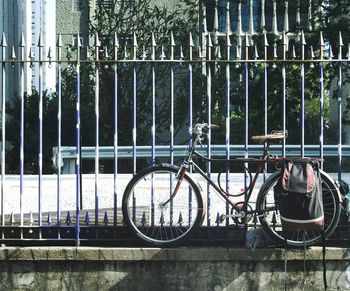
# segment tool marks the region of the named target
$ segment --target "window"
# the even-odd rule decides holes
[[[82,2],[84,1],[80,0],[72,0],[72,11],[73,13],[77,13],[81,11],[82,7]]]

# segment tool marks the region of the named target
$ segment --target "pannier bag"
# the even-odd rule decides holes
[[[289,159],[284,161],[281,170],[281,177],[275,187],[275,199],[279,208],[283,231],[310,230],[322,230],[324,226],[324,218],[322,196],[322,191],[319,167],[317,160],[305,159]]]

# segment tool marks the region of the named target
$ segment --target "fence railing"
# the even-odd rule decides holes
[[[2,116],[1,179],[1,240],[71,240],[79,244],[81,240],[120,238],[122,221],[120,203],[124,188],[131,175],[147,164],[155,163],[157,158],[172,163],[185,151],[194,122],[201,121],[220,124],[220,129],[210,134],[202,150],[209,156],[256,155],[260,147],[249,144],[249,135],[258,133],[266,134],[273,129],[289,130],[289,139],[280,146],[272,148],[274,153],[282,155],[318,156],[324,160],[323,167],[335,174],[335,178],[340,179],[349,171],[348,101],[349,89],[347,85],[350,57],[350,46],[344,46],[340,32],[338,44],[329,43],[320,33],[317,47],[305,41],[315,42],[314,37],[302,33],[290,35],[282,34],[280,39],[265,33],[253,37],[228,34],[223,42],[209,33],[196,37],[189,35],[187,43],[177,43],[173,34],[169,36],[169,45],[156,45],[156,35],[151,35],[149,44],[138,44],[136,32],[130,41],[113,36],[113,45],[102,47],[96,34],[94,46],[82,48],[78,41],[77,47],[63,55],[65,45],[58,36],[57,48],[48,48],[49,56],[43,56],[43,44],[40,35],[37,47],[30,49],[30,55],[24,55],[25,44],[23,37],[18,47],[7,47],[5,33],[2,38],[1,79]],[[52,92],[45,91],[44,80],[47,73],[57,74],[57,86]],[[7,84],[10,78],[16,78],[18,96],[8,96]],[[92,174],[86,174],[81,167],[84,158],[94,160]],[[75,169],[73,177],[62,172],[63,160],[64,164],[73,162]],[[26,91],[25,81],[36,79],[39,87]],[[104,159],[109,159],[109,169],[103,174]],[[38,76],[31,76],[32,66],[38,66]],[[52,173],[51,158],[57,171]],[[216,225],[215,221],[208,221],[208,227]],[[229,168],[236,179],[242,179]],[[211,199],[212,192],[208,191],[207,198]],[[207,164],[207,171],[211,172],[211,165]]]

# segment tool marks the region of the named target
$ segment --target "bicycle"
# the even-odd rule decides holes
[[[258,217],[262,228],[276,243],[297,247],[309,246],[320,242],[322,238],[321,231],[305,231],[283,232],[278,211],[274,198],[274,187],[280,176],[280,172],[275,170],[263,183],[257,195],[255,211],[249,204],[250,200],[260,174],[264,172],[265,164],[273,164],[277,165],[286,158],[272,155],[269,152],[270,143],[280,142],[287,137],[287,132],[281,131],[274,131],[270,134],[261,136],[252,136],[252,140],[264,144],[262,156],[257,158],[246,158],[214,159],[204,156],[197,151],[198,145],[213,126],[205,123],[195,125],[192,135],[192,141],[180,167],[179,166],[160,163],[146,168],[134,176],[128,184],[123,195],[122,206],[124,221],[128,226],[131,232],[148,244],[160,247],[176,245],[187,239],[198,230],[206,215],[206,201],[203,197],[201,187],[193,176],[194,171],[201,177],[213,188],[215,193],[222,197],[231,208],[231,212],[221,215],[221,221],[231,218],[235,221],[245,224],[254,216]],[[226,192],[222,187],[220,181],[220,174],[217,184],[207,175],[193,159],[194,157],[202,161],[214,163],[218,162],[233,163],[238,162],[247,164],[257,163],[256,173],[253,177],[245,167],[245,174],[250,180],[241,193],[235,195]],[[338,188],[331,177],[321,170],[322,189],[324,212],[324,236],[327,237],[333,232],[339,221],[341,209],[341,200]],[[238,203],[233,202],[231,196],[240,196],[245,195],[245,201]]]

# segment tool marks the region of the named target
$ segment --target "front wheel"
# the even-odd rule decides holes
[[[287,243],[287,245],[296,247],[309,246],[319,243],[322,239],[322,235],[320,231],[291,231],[287,232],[283,231],[279,214],[278,208],[275,203],[274,194],[274,187],[279,179],[280,177],[280,172],[275,172],[266,180],[259,192],[256,205],[259,218],[262,227],[269,236],[275,241],[282,244]],[[333,232],[339,221],[341,206],[341,204],[337,188],[333,181],[325,172],[321,171],[321,183],[324,212],[324,234],[326,238]]]
[[[205,210],[201,193],[197,185],[186,172],[182,179],[177,179],[177,175],[179,168],[175,166],[161,164],[149,167],[137,174],[128,184],[123,196],[122,207],[124,222],[129,226],[130,230],[145,242],[153,246],[164,246],[175,245],[188,238],[192,233],[196,231],[202,222],[204,216]]]

